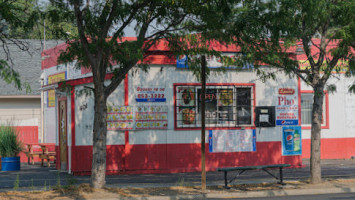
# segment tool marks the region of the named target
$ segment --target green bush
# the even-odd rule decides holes
[[[17,132],[15,128],[16,127],[0,125],[0,156],[3,157],[16,157],[18,153],[20,153],[23,149],[23,145],[21,141],[19,140]]]

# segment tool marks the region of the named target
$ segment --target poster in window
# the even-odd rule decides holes
[[[217,124],[218,115],[217,110],[217,89],[206,89],[205,100],[205,114],[206,124]],[[198,96],[198,108],[199,114],[201,111],[201,102],[202,90],[200,89],[199,88],[197,92]]]
[[[129,106],[123,106],[107,105],[107,130],[132,130],[134,126],[133,113],[133,107]]]
[[[195,108],[181,108],[180,110],[180,114],[181,118],[180,120],[183,125],[188,125],[195,124],[196,117],[196,113]]]
[[[220,89],[218,95],[218,114],[219,124],[229,124],[233,122],[234,120],[234,114],[233,103],[234,105],[233,98],[233,89]]]
[[[191,87],[179,87],[177,90],[177,94],[178,106],[195,106],[195,89]]]
[[[210,130],[209,133],[209,151],[214,153],[221,152],[255,152],[256,150],[256,134],[255,130],[250,129],[248,130],[242,129],[244,130]]]

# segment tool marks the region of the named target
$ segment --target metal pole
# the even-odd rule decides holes
[[[201,183],[202,191],[205,191],[206,189],[206,178],[205,159],[205,104],[206,84],[206,76],[205,72],[206,68],[206,59],[204,55],[202,56],[201,57],[201,68],[202,66],[201,73],[201,83],[202,87],[201,92]]]

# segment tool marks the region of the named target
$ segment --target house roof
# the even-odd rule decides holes
[[[10,57],[12,61],[7,61],[9,65],[15,69],[20,75],[20,79],[22,83],[28,83],[31,88],[31,92],[26,94],[26,90],[19,90],[15,88],[13,84],[8,84],[0,78],[0,96],[31,96],[40,94],[39,90],[41,86],[40,84],[41,68],[41,53],[43,49],[43,41],[39,40],[20,40],[23,42],[29,47],[29,51],[23,51],[18,48],[14,43],[9,42],[8,49],[9,47]],[[53,48],[64,41],[45,41],[46,48]],[[0,48],[0,59],[6,60],[6,54],[2,48]]]

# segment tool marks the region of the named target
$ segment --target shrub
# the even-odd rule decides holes
[[[23,145],[21,141],[19,140],[17,132],[15,128],[16,127],[0,125],[0,156],[3,157],[16,157],[18,153],[20,153],[23,149]]]

